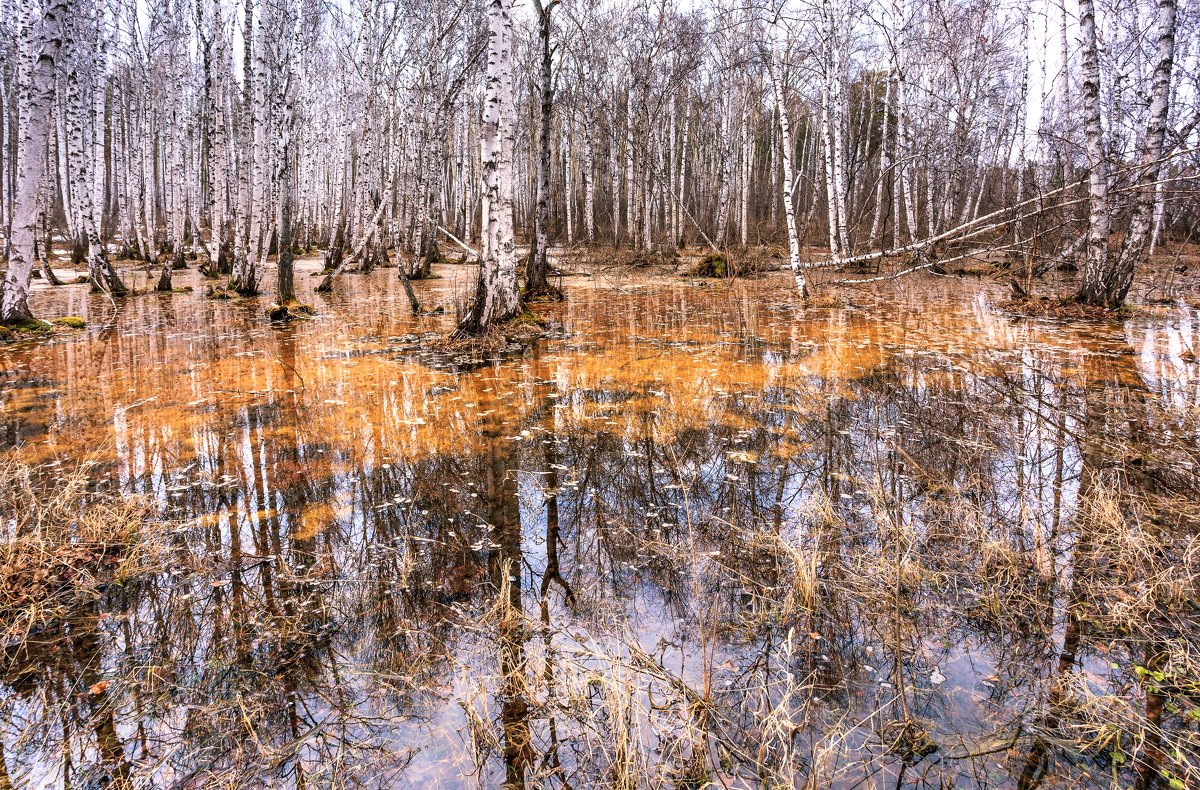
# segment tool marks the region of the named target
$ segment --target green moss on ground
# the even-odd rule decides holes
[[[0,325],[0,342],[10,342],[18,340],[45,337],[61,331],[83,329],[87,324],[86,320],[78,316],[65,316],[48,321],[37,319],[23,319],[6,323]]]
[[[526,307],[523,311],[507,321],[505,324],[515,326],[528,326],[545,327],[547,324],[547,320],[533,312]]]
[[[7,330],[16,335],[42,335],[47,334],[52,330],[53,326],[51,323],[37,319],[17,319],[19,320],[9,322],[3,325]]]
[[[729,272],[729,266],[728,261],[724,255],[718,252],[711,252],[702,259],[696,271],[697,276],[704,277],[721,278],[726,277]]]

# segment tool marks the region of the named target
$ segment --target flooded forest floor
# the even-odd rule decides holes
[[[82,315],[88,325],[0,348],[0,787],[493,787],[1184,788],[1200,786],[1200,323],[1195,274],[1145,272],[1130,312],[1105,321],[1020,316],[1003,308],[1010,291],[1002,279],[923,274],[836,293],[823,307],[802,307],[784,273],[730,281],[572,260],[563,302],[533,306],[552,331],[517,354],[470,360],[429,353],[424,338],[446,334],[475,270],[445,263],[417,291],[445,314],[414,317],[394,270],[344,276],[329,295],[310,293],[318,260],[302,259],[297,277],[313,318],[272,325],[262,299],[209,300],[195,271],[175,273],[192,293],[142,294],[114,305],[79,284],[35,291],[34,309],[47,316]],[[1068,292],[1066,279],[1035,282],[1039,293]]]

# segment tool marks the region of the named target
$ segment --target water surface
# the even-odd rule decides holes
[[[1145,665],[1166,666],[1194,640],[1187,604],[1139,609],[1119,597],[1154,572],[1192,573],[1182,548],[1195,524],[1200,316],[1184,303],[1154,307],[1114,323],[1031,321],[1001,311],[1002,285],[925,276],[849,293],[846,307],[802,310],[783,276],[732,282],[610,273],[567,279],[568,302],[536,308],[562,329],[519,355],[472,368],[421,351],[420,334],[449,330],[453,316],[413,318],[392,270],[344,278],[313,320],[272,326],[260,300],[217,301],[195,294],[143,295],[114,306],[77,285],[36,293],[44,314],[83,313],[90,326],[75,337],[0,347],[0,444],[47,474],[90,459],[96,480],[155,497],[173,524],[167,567],[7,649],[0,731],[6,770],[16,787],[99,786],[110,780],[138,787],[653,786],[1021,787],[1130,785],[1195,761],[1196,699],[1181,691],[1155,716]],[[424,303],[452,305],[471,272],[442,265],[440,279],[418,285]],[[1142,551],[1112,540],[1153,531],[1159,548],[1147,567],[1096,562]],[[1133,635],[1125,619],[1165,618]],[[1163,737],[1146,744],[1147,719]]]

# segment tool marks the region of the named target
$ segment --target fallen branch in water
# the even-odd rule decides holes
[[[435,224],[436,229],[444,234],[465,251],[477,259],[482,257],[480,253],[472,248],[444,227]]]
[[[940,243],[952,241],[959,242],[969,240],[1001,229],[1013,222],[1028,218],[1044,211],[1043,201],[1047,198],[1083,186],[1084,181],[1080,180],[995,211],[925,239],[914,241],[904,246],[844,258],[832,257],[826,260],[806,263],[804,269],[818,269],[861,264],[914,253],[924,252]],[[1054,205],[1055,209],[1088,203],[1091,197],[1083,196]],[[1110,190],[1110,195],[1143,190],[1147,185],[1131,184],[1120,188]],[[1151,186],[1191,180],[1184,177],[1161,179]],[[1036,210],[1027,214],[1021,212],[1031,206],[1037,206]],[[1127,172],[1135,168],[1126,168]]]
[[[381,199],[366,233],[350,256],[343,259],[336,269],[328,273],[315,290],[319,292],[329,292],[332,288],[333,280],[344,271],[352,261],[356,261],[362,254],[365,248],[374,237],[387,202]]]
[[[888,274],[865,278],[836,280],[832,284],[863,284],[896,279],[902,276],[918,271],[931,268],[940,264],[949,264],[972,257],[970,253],[943,260],[931,259],[926,262],[909,268]]]

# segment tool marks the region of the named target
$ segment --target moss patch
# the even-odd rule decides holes
[[[696,275],[702,277],[721,278],[726,277],[729,273],[730,269],[728,260],[722,253],[716,252],[710,252],[701,261],[696,270]]]
[[[701,259],[692,276],[706,278],[750,277],[755,276],[778,267],[778,260],[760,255],[749,255],[742,253],[732,256],[719,252],[710,251]]]
[[[36,319],[21,319],[4,324],[4,327],[13,334],[18,336],[41,335],[49,334],[54,326],[50,323]]]
[[[66,316],[47,321],[36,319],[24,319],[0,325],[0,342],[10,342],[23,339],[42,338],[72,330],[78,330],[86,327],[87,323],[83,318],[76,316]]]
[[[541,328],[545,328],[547,324],[547,320],[533,312],[526,307],[522,312],[505,322],[502,326],[511,327],[535,326]]]
[[[561,289],[549,284],[545,286],[534,290],[525,289],[522,293],[522,298],[524,302],[541,303],[563,301],[565,296]],[[519,316],[513,321],[521,320],[521,316]]]

